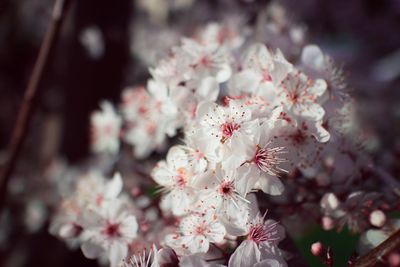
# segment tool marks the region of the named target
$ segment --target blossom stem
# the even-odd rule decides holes
[[[362,257],[355,261],[355,263],[351,266],[354,267],[369,267],[378,266],[382,259],[395,249],[399,248],[400,246],[400,230],[398,230],[393,234],[386,240],[385,241]]]
[[[4,205],[8,184],[14,169],[28,130],[29,123],[33,113],[34,103],[38,94],[38,89],[43,76],[44,71],[48,64],[50,54],[53,50],[58,36],[59,35],[62,23],[71,0],[55,0],[51,17],[48,28],[41,45],[39,53],[37,58],[26,89],[24,95],[16,120],[9,143],[6,156],[0,172],[0,212]]]

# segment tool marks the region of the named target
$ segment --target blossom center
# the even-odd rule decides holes
[[[223,142],[227,139],[231,137],[233,135],[234,131],[238,130],[240,127],[240,125],[234,122],[227,122],[223,124],[222,123],[221,129],[223,137],[221,141]]]
[[[106,227],[103,230],[103,234],[110,238],[115,238],[120,236],[121,235],[120,233],[119,224],[111,223],[107,223]]]
[[[278,165],[281,163],[286,161],[285,159],[280,157],[280,154],[285,153],[284,148],[282,147],[269,148],[266,146],[263,148],[257,145],[255,154],[253,160],[253,161],[259,169],[265,172],[267,172],[273,175],[277,175],[279,172]]]
[[[175,178],[175,179],[177,186],[182,188],[186,186],[187,182],[186,174],[186,170],[184,168],[180,168],[177,170],[178,174]]]
[[[268,71],[264,70],[262,73],[262,77],[264,82],[268,82],[272,81],[272,78]]]
[[[274,236],[277,234],[276,228],[276,224],[273,224],[269,226],[269,227],[263,224],[256,224],[251,226],[248,236],[248,239],[253,241],[257,244],[259,244],[263,242],[267,242],[275,240]]]
[[[204,234],[206,229],[205,228],[203,225],[198,225],[200,226],[197,226],[195,230],[196,234],[201,235],[203,235]]]
[[[234,191],[234,186],[232,181],[226,181],[222,182],[219,188],[219,191],[221,195],[226,196],[231,196]]]

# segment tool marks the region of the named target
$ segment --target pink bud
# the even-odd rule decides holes
[[[390,266],[391,267],[400,267],[400,254],[395,252],[393,253],[391,253],[388,258],[388,262]]]
[[[369,220],[371,224],[372,225],[376,227],[381,227],[385,224],[386,220],[386,216],[384,212],[380,210],[375,210],[371,212],[369,216]]]
[[[323,246],[321,242],[316,242],[311,245],[311,253],[315,256],[321,256],[323,252]]]
[[[142,194],[142,190],[139,188],[141,187],[135,186],[131,188],[131,194],[133,197],[137,197]]]
[[[335,226],[334,220],[330,217],[329,216],[325,216],[321,218],[323,219],[321,221],[322,225],[322,228],[327,231],[332,230]]]

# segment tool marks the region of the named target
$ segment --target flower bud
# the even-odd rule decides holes
[[[375,210],[371,212],[369,216],[369,220],[371,224],[372,225],[376,227],[381,227],[385,224],[386,220],[386,216],[384,212],[380,210]]]
[[[321,221],[322,225],[322,228],[327,231],[332,230],[335,226],[334,220],[330,217],[329,216],[325,216],[321,218],[323,219]]]
[[[73,224],[69,223],[71,224],[66,224],[64,225],[60,228],[59,233],[60,237],[65,238],[70,238],[75,237],[79,235],[82,229],[81,227],[75,224]]]
[[[321,242],[316,242],[311,245],[311,253],[315,256],[321,256],[323,252],[323,246]]]
[[[400,254],[395,252],[394,252],[390,254],[388,258],[388,262],[390,267],[400,267]]]

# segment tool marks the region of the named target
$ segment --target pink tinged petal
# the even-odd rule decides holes
[[[112,243],[108,252],[108,258],[110,262],[110,267],[116,267],[120,266],[122,260],[126,258],[128,254],[128,247],[126,244],[118,242],[113,242],[115,243]]]
[[[270,70],[273,68],[273,64],[272,57],[270,53],[264,44],[258,43],[252,46],[251,46],[247,53],[246,58],[244,61],[244,66],[248,67],[261,70],[264,69]]]
[[[187,213],[191,207],[192,201],[191,197],[194,197],[185,190],[178,189],[171,192],[172,210],[173,214],[177,216],[179,216],[183,215]]]
[[[120,174],[119,173],[115,173],[113,177],[110,181],[108,181],[106,185],[106,189],[104,195],[105,198],[115,198],[119,195],[122,190],[123,186],[123,182]]]
[[[174,168],[175,169],[183,168],[188,167],[189,163],[188,161],[188,157],[186,151],[180,146],[172,146],[168,152],[167,157],[167,162],[169,166]]]
[[[152,174],[152,178],[156,181],[155,182],[162,186],[167,186],[165,187],[173,186],[175,182],[173,178],[174,176],[174,174],[172,170],[170,170],[166,162],[164,161],[160,161],[153,170]]]
[[[228,266],[229,267],[249,267],[253,266],[260,261],[261,254],[259,249],[256,244],[256,243],[249,240],[244,240],[241,244],[235,251],[232,255],[229,261]]]
[[[192,254],[201,253],[207,253],[209,249],[209,242],[205,236],[201,235],[196,235],[198,236],[186,236],[182,237],[182,244],[183,244],[187,245],[188,249]]]
[[[91,259],[95,259],[101,256],[101,255],[104,251],[102,247],[91,242],[86,242],[81,245],[81,249],[85,257]]]
[[[65,238],[77,237],[82,231],[83,230],[82,227],[76,224],[72,223],[69,223],[62,225],[61,228],[60,227],[59,232],[60,237]]]
[[[280,60],[275,60],[274,63],[274,68],[272,72],[271,73],[272,78],[275,85],[279,84],[285,79],[289,72],[291,72],[292,68],[292,65],[284,59]]]
[[[207,232],[205,233],[207,238],[212,242],[217,242],[215,243],[222,242],[225,236],[226,232],[225,228],[221,223],[217,222],[213,222],[207,227],[209,228]]]

